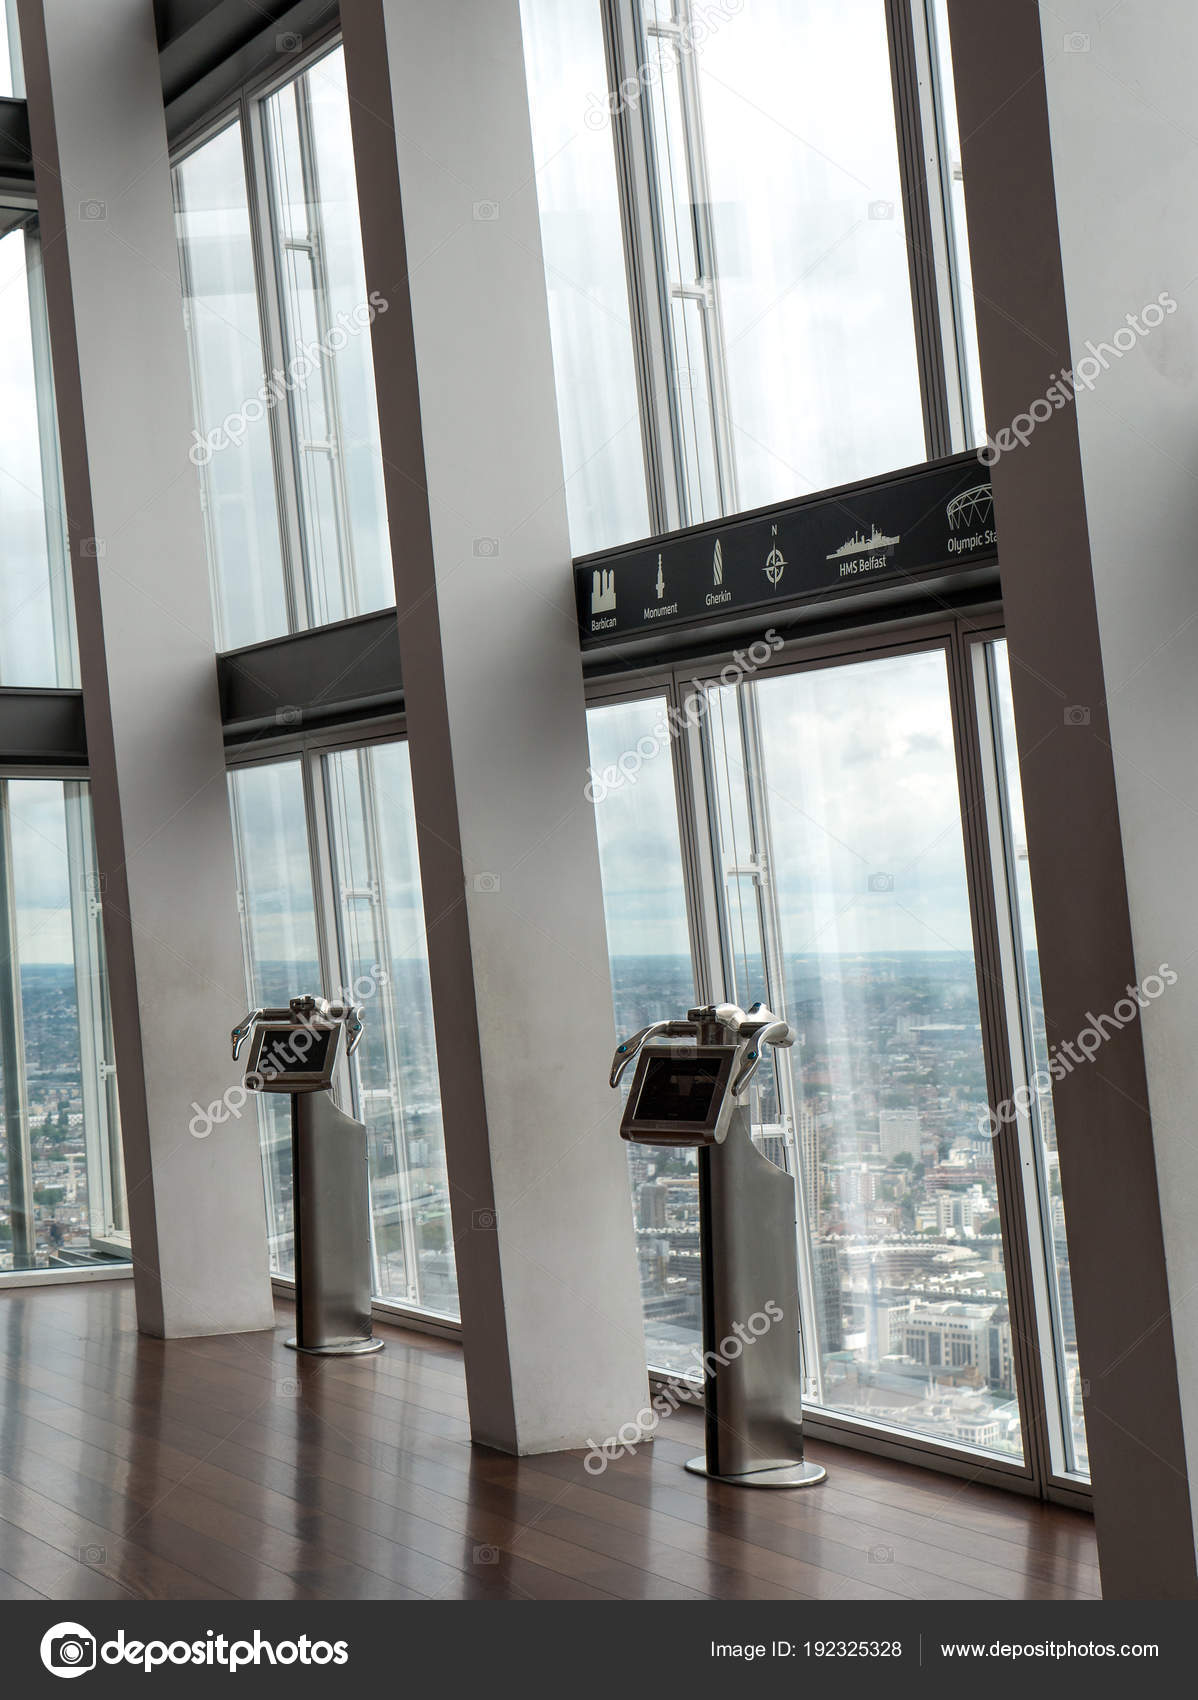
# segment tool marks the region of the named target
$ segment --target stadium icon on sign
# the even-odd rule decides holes
[[[975,486],[960,493],[949,501],[946,508],[946,515],[951,531],[970,530],[993,523],[993,498],[991,486],[987,483]]]

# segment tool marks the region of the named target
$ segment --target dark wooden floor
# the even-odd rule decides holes
[[[681,1462],[702,1447],[699,1415],[687,1410],[668,1420],[659,1439],[595,1477],[584,1472],[581,1453],[516,1459],[469,1445],[461,1352],[451,1343],[386,1328],[387,1352],[364,1360],[299,1360],[285,1348],[286,1310],[275,1333],[162,1343],[137,1336],[129,1282],[11,1291],[0,1299],[0,1599],[99,1599],[736,1598],[1093,1598],[1099,1589],[1092,1524],[1085,1516],[836,1447],[809,1446],[830,1472],[826,1484],[795,1494],[757,1493],[706,1483],[683,1472]]]

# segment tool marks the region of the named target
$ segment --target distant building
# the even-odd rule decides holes
[[[823,1178],[819,1133],[815,1112],[810,1106],[804,1105],[800,1113],[799,1147],[806,1213],[809,1227],[814,1231],[818,1225]]]
[[[920,1118],[917,1112],[909,1111],[883,1110],[879,1112],[879,1139],[881,1156],[889,1163],[902,1153],[908,1153],[917,1161],[921,1151],[921,1137]]]
[[[817,1312],[817,1335],[821,1357],[844,1350],[842,1279],[840,1251],[836,1244],[824,1243],[813,1246]]]
[[[639,1229],[655,1232],[665,1230],[667,1215],[667,1188],[656,1180],[642,1183],[637,1192],[636,1222]]]
[[[911,1360],[932,1370],[943,1369],[950,1374],[972,1371],[991,1388],[1009,1388],[1014,1386],[1010,1323],[1007,1311],[1001,1306],[953,1301],[926,1302],[912,1301],[905,1321],[903,1351]]]

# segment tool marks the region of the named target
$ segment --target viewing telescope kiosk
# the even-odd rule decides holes
[[[363,1031],[360,1007],[303,995],[292,999],[286,1008],[254,1009],[231,1033],[234,1060],[248,1037],[245,1085],[250,1090],[287,1094],[291,1100],[293,1216],[297,1333],[286,1345],[307,1354],[356,1355],[381,1350],[384,1342],[372,1337],[372,1292],[366,1127],[342,1112],[332,1098],[331,1083],[343,1039],[347,1058],[357,1047]]]
[[[691,1008],[685,1020],[654,1022],[617,1047],[610,1082],[615,1088],[634,1058],[637,1066],[621,1122],[621,1137],[635,1143],[698,1149],[706,1451],[686,1463],[687,1470],[723,1481],[754,1487],[800,1487],[822,1481],[827,1471],[803,1460],[795,1179],[767,1159],[752,1142],[747,1090],[767,1045],[791,1046],[794,1030],[758,1003],[747,1013],[733,1004]]]

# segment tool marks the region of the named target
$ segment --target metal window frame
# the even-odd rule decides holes
[[[1003,953],[1000,907],[1006,890],[996,885],[993,800],[985,767],[983,735],[990,698],[980,698],[974,673],[986,645],[1004,634],[998,603],[990,610],[934,616],[790,640],[752,676],[761,679],[939,648],[945,659],[988,1092],[992,1104],[1011,1096],[1019,1079],[1014,1058],[1009,960]],[[995,1168],[1024,1455],[1021,1462],[813,1404],[804,1415],[811,1436],[1079,1509],[1093,1508],[1089,1479],[1062,1466],[1069,1457],[1053,1430],[1054,1416],[1043,1390],[1056,1391],[1058,1367],[1046,1294],[1038,1195],[1029,1189],[1027,1131],[1006,1127],[995,1142]],[[723,996],[722,934],[713,905],[718,902],[718,870],[711,844],[712,821],[699,728],[691,726],[670,741],[696,983],[704,997]],[[692,669],[682,660],[587,682],[587,706],[665,695],[676,708],[697,682],[719,682],[719,673],[733,658],[729,652],[703,656]],[[810,1315],[815,1288],[800,1270]],[[651,1380],[670,1380],[670,1373],[650,1365]]]
[[[286,255],[273,215],[273,183],[265,107],[270,99],[302,78],[338,47],[342,38],[338,21],[305,40],[303,49],[250,78],[176,138],[171,147],[171,172],[233,123],[239,124],[263,377],[285,370],[289,356],[283,270]],[[293,397],[289,395],[267,410],[287,629],[280,637],[317,629],[322,622],[304,519],[302,464],[304,447]],[[342,510],[338,521],[339,531],[348,536],[348,523]],[[322,370],[321,382],[336,382],[331,372]],[[213,595],[214,610],[219,624],[219,600]],[[336,465],[343,467],[343,456],[335,455]],[[338,508],[345,507],[343,490]],[[208,567],[214,572],[215,556]]]
[[[971,636],[966,655],[978,740],[1005,1004],[1005,1020],[1016,1111],[1014,1137],[1017,1142],[1029,1230],[1029,1257],[1040,1347],[1041,1383],[1046,1395],[1044,1418],[1047,1466],[1051,1479],[1066,1484],[1088,1479],[1076,1466],[1065,1363],[1063,1318],[1056,1275],[1048,1183],[1037,1093],[1027,1089],[1036,1069],[1020,917],[1017,909],[1014,847],[1011,836],[1011,809],[997,691],[997,666],[993,645],[1005,636],[1001,629]],[[1029,1109],[1022,1109],[1018,1093],[1023,1089]]]

